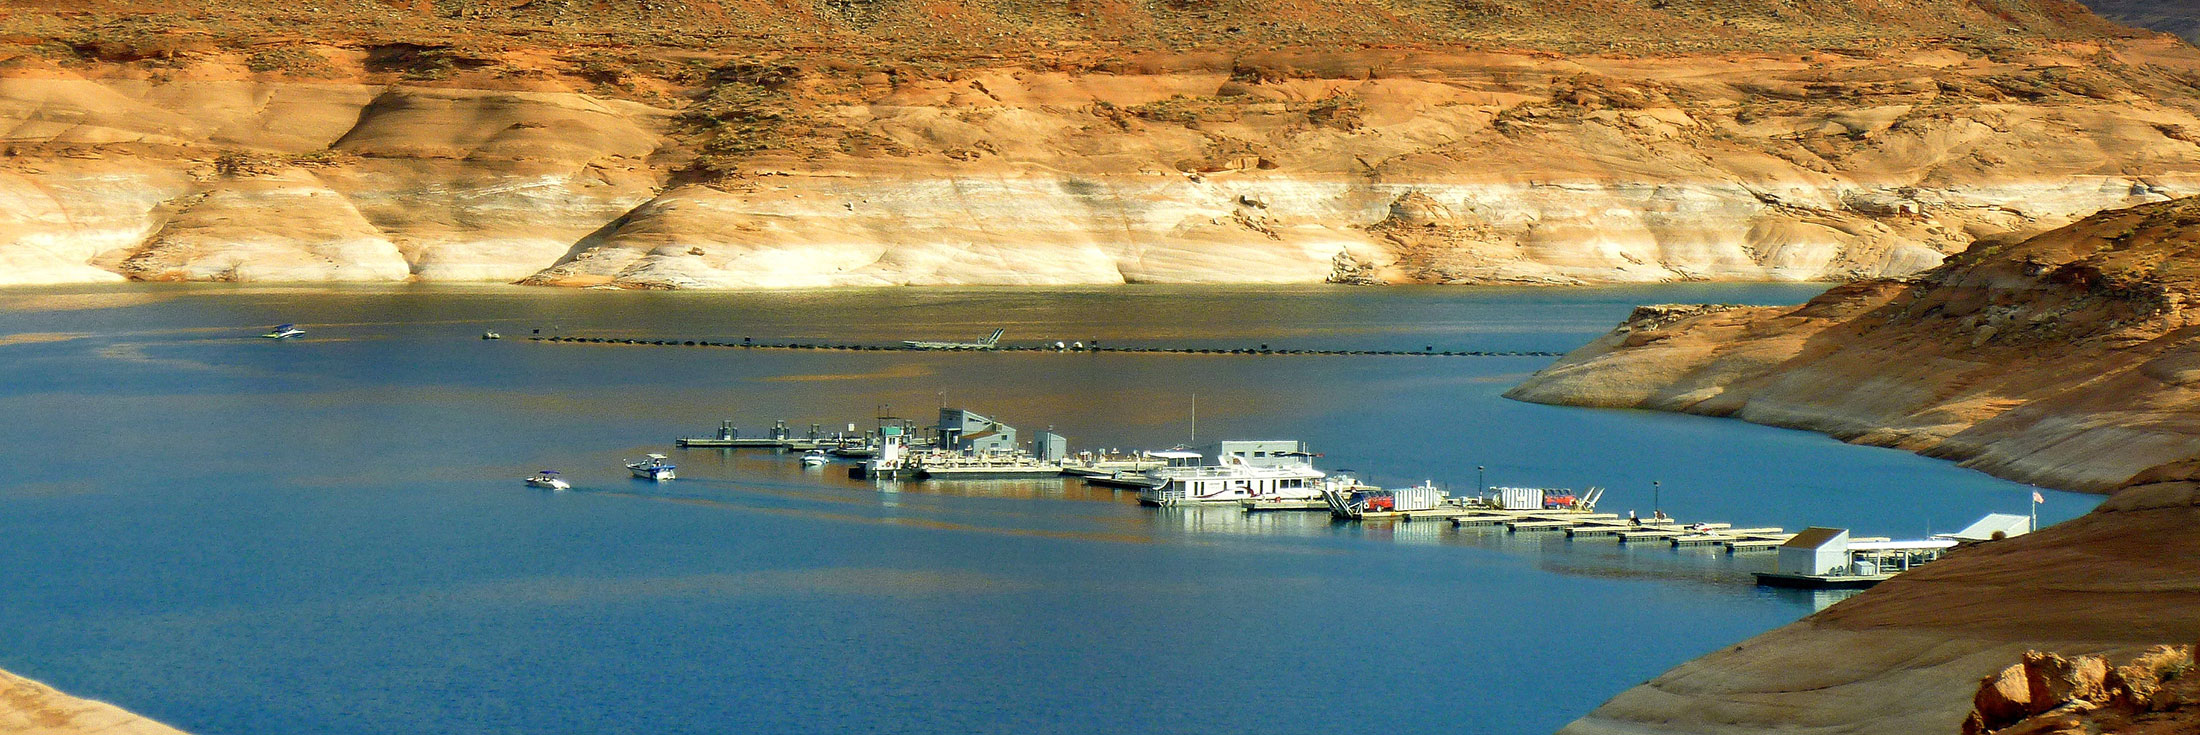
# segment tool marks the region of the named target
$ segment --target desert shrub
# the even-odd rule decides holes
[[[291,47],[258,50],[247,57],[245,64],[248,69],[257,73],[278,73],[294,76],[323,77],[332,75],[334,70],[321,55],[306,49]]]

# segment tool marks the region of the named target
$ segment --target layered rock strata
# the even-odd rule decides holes
[[[119,280],[469,280],[659,288],[821,287],[911,284],[1288,283],[1552,283],[1851,279],[1919,272],[1980,238],[2040,231],[2098,211],[2200,191],[2200,52],[2163,38],[2046,42],[1984,50],[1562,55],[1531,52],[1382,50],[1295,54],[1054,52],[1047,60],[961,59],[946,69],[688,53],[674,70],[508,48],[432,76],[390,60],[390,45],[304,45],[309,62],[271,69],[265,54],[186,49],[154,60],[118,61],[38,45],[0,53],[0,285]]]
[[[1876,734],[1956,732],[1977,705],[1979,682],[2030,649],[2127,659],[2156,644],[2185,644],[2200,625],[2200,484],[2200,313],[2186,308],[2200,293],[2200,198],[2109,211],[2031,238],[1985,241],[1918,277],[1842,285],[1800,307],[1680,305],[1641,308],[1620,328],[1562,359],[1507,394],[1520,399],[1563,404],[1687,411],[1825,432],[1856,442],[1910,449],[2010,478],[2065,488],[2116,493],[2093,514],[2025,536],[1964,549],[1787,627],[1691,662],[1619,696],[1565,730],[1568,735],[1632,735],[1790,732]],[[1993,708],[1996,726],[2043,713]]]
[[[2138,480],[2181,479],[2191,474],[2200,444],[2200,312],[2187,307],[2200,297],[2200,198],[2098,214],[2072,226],[2021,241],[1982,244],[1913,279],[1868,281],[1838,287],[1800,307],[1653,307],[1514,388],[1507,396],[1537,402],[1682,411],[1818,431],[1854,442],[1912,450],[2020,481],[2100,492]]]

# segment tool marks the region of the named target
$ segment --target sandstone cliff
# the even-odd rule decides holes
[[[1648,5],[1484,0],[1444,5],[997,4],[846,2],[819,12],[703,4],[327,3],[306,10],[269,2],[97,3],[70,11],[14,0],[0,30],[0,284],[114,280],[523,280],[542,284],[728,288],[913,284],[1323,281],[1560,283],[1694,279],[1844,279],[1918,272],[1982,236],[2043,230],[2096,211],[2200,192],[2200,50],[2112,26],[2060,0],[1848,2],[1670,0]]]
[[[1560,360],[1507,394],[1521,400],[1582,405],[1641,407],[1735,417],[1760,423],[1822,431],[1851,441],[1914,450],[2012,479],[2072,489],[2105,491],[2138,479],[2182,479],[2200,456],[2200,313],[2187,308],[2200,294],[2200,198],[2098,214],[2070,227],[2014,243],[1983,243],[1918,278],[1861,282],[1836,288],[1801,307],[1642,309],[1627,325]]]
[[[34,681],[0,670],[0,732],[16,735],[183,735],[180,731],[131,713],[107,703],[76,698]]]
[[[2037,533],[1953,554],[1800,622],[1684,665],[1609,702],[1565,731],[1570,735],[1637,733],[1954,733],[1970,709],[1980,678],[2001,670],[2026,649],[2129,656],[2155,644],[2184,644],[2200,626],[2200,519],[2194,472],[2200,465],[2200,314],[2186,308],[2200,291],[2200,198],[2103,213],[2037,237],[1985,241],[1920,276],[1839,286],[1802,307],[1645,306],[1614,332],[1567,356],[1508,394],[1529,401],[1696,412],[1826,432],[1854,441],[1911,449],[2011,478],[2059,487],[2117,493],[2093,514]]]

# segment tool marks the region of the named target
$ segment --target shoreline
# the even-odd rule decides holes
[[[108,702],[77,697],[38,681],[0,670],[0,731],[20,735],[186,735],[183,731],[124,709]]]

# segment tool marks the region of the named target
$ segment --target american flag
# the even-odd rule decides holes
[[[2032,502],[2036,504],[2045,503],[2044,498],[2039,491],[2036,490],[2032,492]]]

